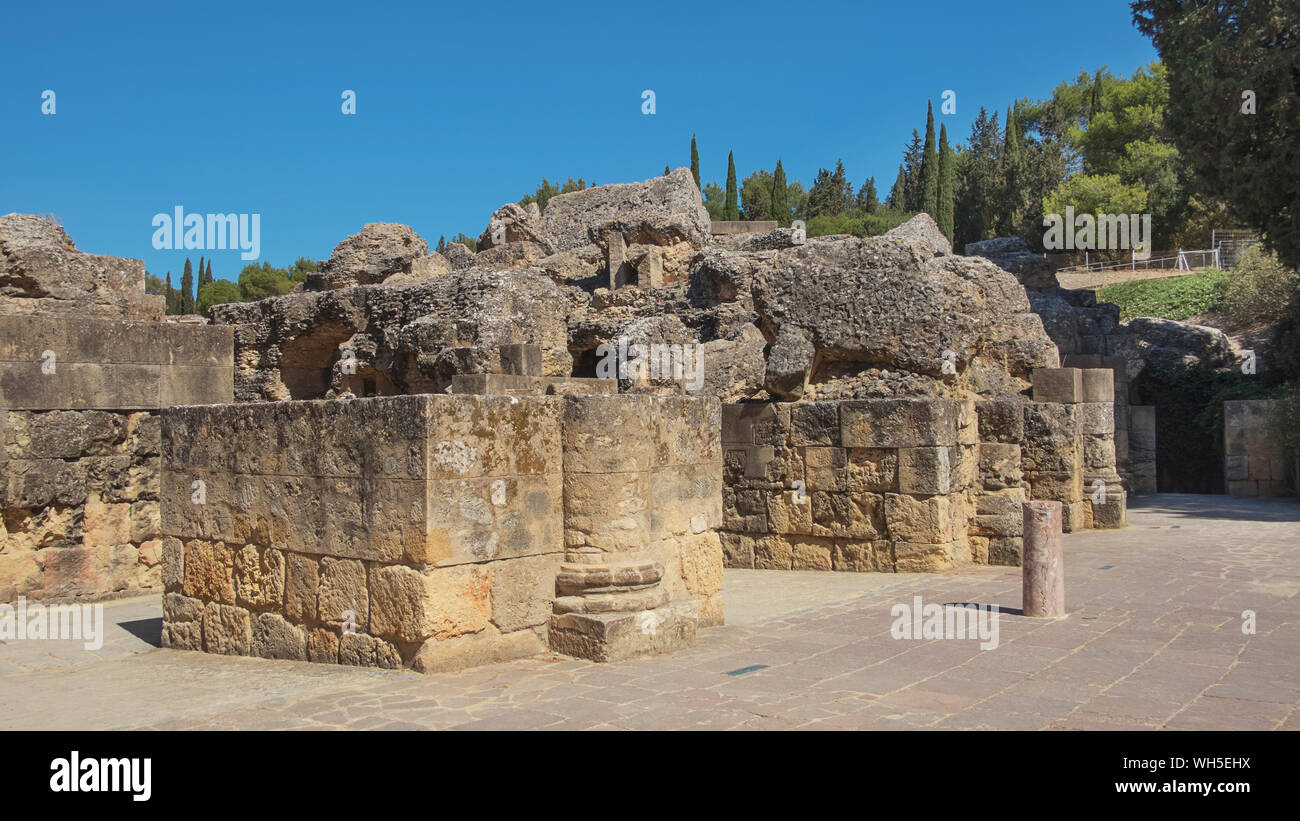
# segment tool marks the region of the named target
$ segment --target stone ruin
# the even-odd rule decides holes
[[[1123,351],[1147,351],[1149,339],[1109,321],[1110,313],[1056,290],[1053,275],[1026,259],[958,256],[926,214],[880,237],[798,237],[789,229],[713,231],[688,169],[641,183],[605,186],[553,197],[545,210],[508,203],[491,215],[474,251],[456,242],[438,254],[407,226],[379,222],[344,240],[316,273],[290,295],[212,308],[212,326],[183,328],[233,345],[214,353],[213,394],[159,397],[160,427],[161,519],[151,532],[161,557],[165,645],[213,652],[440,671],[549,649],[597,661],[686,646],[698,627],[723,623],[721,567],[902,572],[1021,562],[1021,503],[1032,498],[1061,501],[1066,530],[1123,527],[1126,494],[1148,457],[1124,388],[1132,369]],[[638,345],[695,353],[703,382],[691,385],[683,372],[637,368]],[[40,358],[31,344],[9,356],[28,370]],[[9,464],[29,439],[6,433]],[[16,474],[8,469],[7,523]]]
[[[162,543],[159,517],[161,409],[174,405],[230,402],[233,396],[233,332],[228,328],[163,322],[163,297],[146,295],[143,261],[80,253],[62,228],[38,217],[10,214],[0,218],[0,603],[20,598],[54,600],[97,599],[161,590]]]

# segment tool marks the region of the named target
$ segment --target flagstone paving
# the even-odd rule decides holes
[[[159,650],[160,601],[155,597],[105,604],[105,646],[92,652],[73,642],[14,641],[0,645],[0,729],[923,729],[1300,729],[1300,505],[1293,500],[1247,500],[1213,496],[1163,495],[1134,501],[1127,529],[1065,536],[1068,618],[1048,621],[1021,617],[1019,568],[974,568],[952,574],[853,574],[728,570],[724,579],[729,625],[703,631],[695,648],[677,654],[603,665],[549,655],[439,676]],[[917,595],[925,604],[970,603],[1000,606],[997,648],[981,650],[979,639],[892,639],[893,604],[912,605]],[[1243,612],[1255,613],[1255,634],[1243,633]]]

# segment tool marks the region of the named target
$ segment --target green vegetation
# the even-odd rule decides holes
[[[1212,268],[1202,272],[1185,276],[1159,279],[1135,280],[1104,287],[1098,291],[1098,301],[1114,303],[1120,307],[1122,319],[1137,317],[1154,317],[1181,321],[1219,309],[1222,302],[1227,276],[1224,272]]]
[[[200,260],[196,284],[191,261],[186,259],[180,289],[173,288],[170,271],[162,278],[146,273],[146,293],[164,296],[166,306],[165,313],[169,315],[205,313],[212,305],[231,302],[246,302],[287,293],[306,279],[308,273],[317,270],[318,262],[300,257],[290,266],[283,268],[272,267],[269,262],[247,264],[239,273],[237,283],[228,280],[214,279],[211,260]]]
[[[1287,268],[1273,255],[1255,246],[1245,252],[1237,266],[1226,278],[1221,309],[1232,321],[1244,325],[1276,322],[1281,319],[1288,300],[1300,286],[1300,275],[1296,270]]]
[[[1159,150],[1133,153],[1126,144],[1123,159],[1140,168],[1150,166],[1161,172],[1152,182],[1153,188],[1169,185],[1224,200],[1233,215],[1258,231],[1286,265],[1300,267],[1300,233],[1296,228],[1300,207],[1300,187],[1295,185],[1296,159],[1300,152],[1300,107],[1294,104],[1298,76],[1295,0],[1228,0],[1212,3],[1171,0],[1139,0],[1131,4],[1137,29],[1151,38],[1163,61],[1159,76],[1163,120]],[[1115,126],[1133,125],[1134,130],[1151,130],[1146,111],[1127,108]],[[1108,140],[1109,156],[1117,154]],[[1177,165],[1168,167],[1170,156]]]

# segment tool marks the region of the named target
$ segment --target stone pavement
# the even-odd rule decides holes
[[[1021,617],[1019,568],[973,568],[949,575],[734,571],[725,573],[728,626],[703,631],[695,648],[673,655],[605,665],[548,656],[436,676],[157,649],[161,605],[156,597],[106,604],[104,620],[113,622],[103,648],[91,653],[75,643],[15,641],[0,646],[0,729],[212,728],[693,729],[962,729],[1300,729],[1300,505],[1293,500],[1232,499],[1221,496],[1164,495],[1134,500],[1128,529],[1065,536],[1068,618],[1050,622]],[[916,595],[926,603],[999,604],[998,647],[981,651],[978,640],[893,639],[891,606],[911,603]],[[1256,613],[1256,634],[1243,635],[1243,610]]]

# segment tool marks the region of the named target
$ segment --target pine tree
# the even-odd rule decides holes
[[[440,253],[444,251],[446,247],[445,235],[440,235],[440,237],[436,249],[436,251]]]
[[[700,180],[700,166],[695,134],[692,134],[691,143],[691,159],[690,164],[692,175],[695,181],[697,189],[701,189]]]
[[[770,218],[777,221],[779,226],[788,226],[791,220],[786,178],[781,160],[779,158],[774,174],[772,193],[770,200]]]
[[[926,131],[920,171],[921,209],[933,217],[937,217],[939,194],[939,174],[932,104],[928,102]]]
[[[887,204],[892,208],[898,210],[906,210],[906,178],[904,166],[900,164],[898,175],[894,184],[888,197]]]
[[[671,172],[670,166],[666,164],[664,172],[664,176],[669,176]]]
[[[729,152],[727,177],[726,182],[726,196],[724,214],[724,220],[731,221],[739,221],[738,196],[738,190],[733,152]]]
[[[938,154],[939,184],[938,197],[938,212],[936,220],[940,229],[951,243],[953,237],[954,219],[955,173],[955,155],[949,145],[945,124],[940,127],[940,136]]]
[[[193,294],[194,279],[193,274],[192,265],[188,257],[185,264],[181,282],[181,291],[179,303],[181,314],[189,314],[193,313],[195,302]]]
[[[879,206],[877,190],[874,177],[870,177],[864,182],[857,195],[856,201],[858,207],[862,209],[867,213],[873,213]]]

